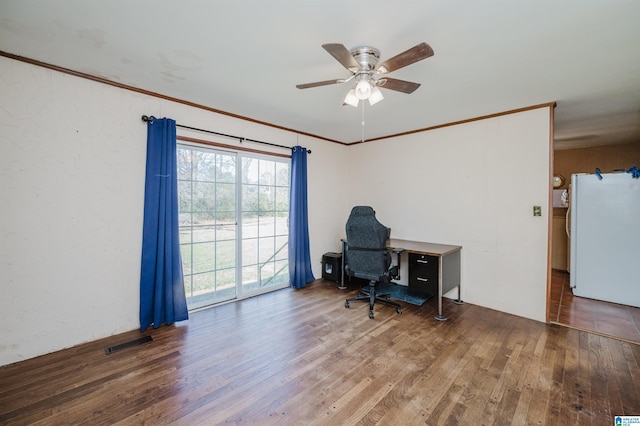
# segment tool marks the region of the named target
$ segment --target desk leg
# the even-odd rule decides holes
[[[458,298],[453,300],[453,303],[460,305],[464,303],[463,302],[461,299],[461,287],[459,283],[458,285]]]
[[[437,294],[438,300],[438,314],[435,315],[435,319],[440,320],[438,321],[443,321],[447,319],[443,314],[443,305],[442,301],[443,297],[443,257],[438,255],[438,296]]]
[[[347,287],[345,286],[344,279],[345,262],[346,246],[346,242],[342,240],[342,246],[341,267],[341,278],[340,285],[337,287],[340,289],[346,289]]]
[[[455,257],[452,259],[455,261],[454,266],[455,266],[455,270],[457,273],[457,284],[456,282],[458,289],[458,298],[453,300],[453,303],[461,305],[463,302],[461,299],[461,276],[460,255],[461,257],[460,252],[456,252]]]

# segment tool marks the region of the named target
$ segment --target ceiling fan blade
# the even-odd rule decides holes
[[[350,71],[355,72],[359,71],[359,64],[354,58],[349,51],[343,44],[335,43],[322,44],[322,47],[330,54],[341,64]]]
[[[420,84],[412,82],[391,78],[384,77],[376,82],[377,86],[384,88],[409,94],[413,92],[420,87]]]
[[[434,51],[428,44],[423,42],[381,63],[378,67],[378,73],[386,73],[391,72],[419,61],[425,59],[434,55]]]
[[[329,85],[334,84],[342,83],[345,81],[342,79],[332,79],[334,80],[330,80],[322,81],[295,85],[299,89],[304,89],[321,86]]]

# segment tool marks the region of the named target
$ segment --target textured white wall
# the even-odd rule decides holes
[[[2,73],[0,104],[0,176],[0,271],[1,282],[0,313],[0,364],[10,363],[112,334],[136,328],[139,297],[136,282],[139,278],[145,151],[145,129],[136,119],[140,107],[151,106],[132,93],[2,58],[0,62]]]
[[[550,113],[548,107],[444,128],[394,139],[366,143],[349,148],[349,204],[354,205],[372,205],[381,222],[390,227],[394,238],[458,245],[462,245],[462,296],[465,301],[545,322],[549,183],[549,139]],[[542,206],[542,217],[532,217],[533,205]]]
[[[146,125],[139,119],[143,114],[174,118],[178,123],[290,146],[301,144],[314,152],[308,157],[311,252],[315,275],[320,278],[322,253],[338,248],[339,230],[344,224],[342,207],[346,202],[346,147],[249,122],[124,90],[0,57],[0,366],[107,336],[138,328],[140,258],[146,148]],[[182,134],[238,146],[237,141],[178,131]],[[264,145],[244,145],[267,151]],[[275,147],[272,152],[289,153]]]

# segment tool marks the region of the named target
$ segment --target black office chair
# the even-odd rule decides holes
[[[369,318],[374,319],[373,311],[375,302],[378,301],[395,307],[398,314],[403,313],[400,305],[390,300],[389,294],[377,294],[379,285],[399,278],[400,253],[402,249],[393,250],[397,255],[397,264],[393,266],[391,252],[387,247],[387,241],[390,235],[390,229],[381,224],[375,217],[375,212],[370,206],[357,206],[353,208],[346,224],[346,262],[345,271],[347,276],[370,280],[367,288],[360,290],[357,297],[347,299],[344,306],[349,309],[351,301],[369,301]]]

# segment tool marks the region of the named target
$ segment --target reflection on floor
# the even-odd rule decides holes
[[[553,269],[551,283],[551,296],[549,310],[550,322],[613,337],[640,344],[640,308],[638,308],[574,296],[569,285],[569,273]]]

